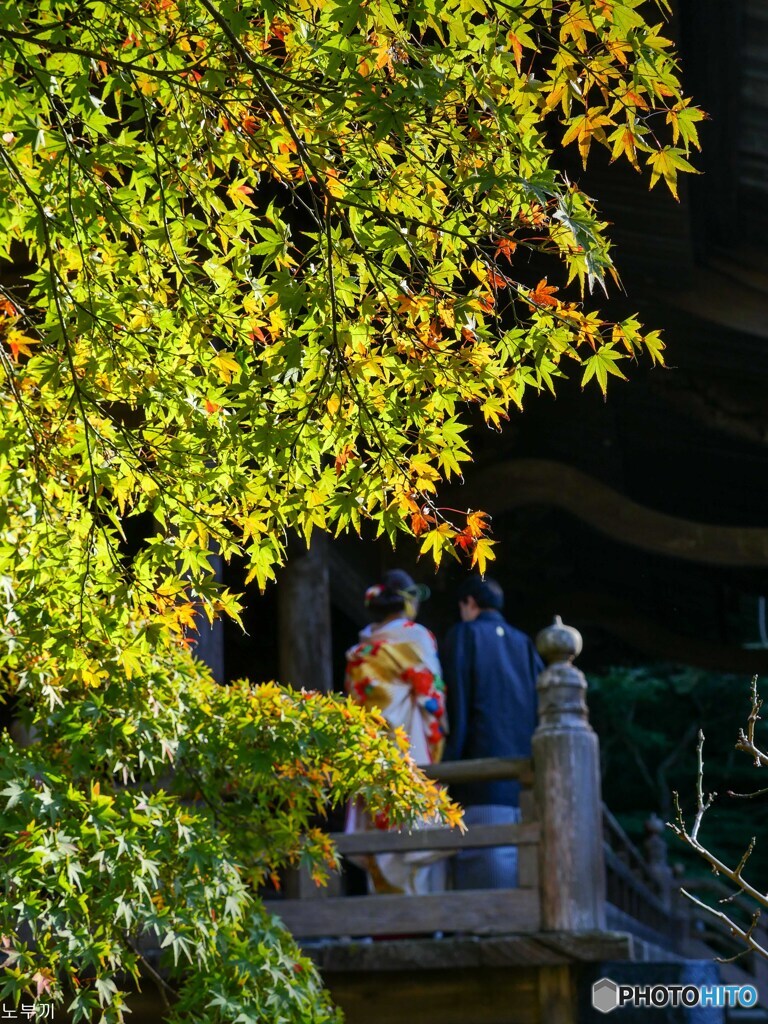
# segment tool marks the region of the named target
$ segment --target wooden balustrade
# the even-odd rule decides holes
[[[446,857],[462,849],[514,845],[518,848],[519,888],[506,890],[446,891],[420,895],[382,894],[361,896],[343,895],[339,880],[327,888],[316,886],[305,872],[295,872],[281,895],[268,904],[299,939],[366,936],[379,937],[431,935],[436,932],[475,936],[550,934],[588,943],[607,929],[631,933],[648,944],[681,953],[708,950],[699,940],[708,937],[715,950],[729,956],[739,951],[715,921],[700,922],[677,894],[674,874],[667,860],[664,823],[653,815],[646,825],[645,853],[634,844],[600,798],[598,740],[588,722],[585,678],[571,662],[580,651],[581,637],[558,620],[537,641],[548,665],[538,680],[539,724],[533,737],[533,759],[493,758],[422,766],[427,775],[445,785],[515,778],[521,783],[521,824],[472,826],[465,834],[454,828],[424,828],[331,834],[341,857],[443,850]],[[551,965],[547,1003],[552,1024],[570,1019],[568,983],[560,968]]]
[[[662,944],[678,947],[683,927],[671,898],[671,887],[667,883],[671,870],[666,867],[666,854],[659,849],[658,842],[665,843],[655,831],[656,818],[649,819],[647,830],[653,824],[652,836],[655,842],[653,849],[655,859],[647,858],[630,839],[607,807],[603,806],[603,836],[609,915],[609,922],[615,924],[624,918],[616,915],[615,910],[651,929]]]
[[[600,821],[601,809],[597,739],[589,724],[585,700],[586,680],[571,662],[580,649],[580,637],[557,619],[537,640],[548,665],[538,681],[540,721],[533,740],[536,773],[527,759],[488,759],[426,766],[427,774],[445,784],[513,778],[521,782],[522,824],[475,826],[462,835],[458,830],[424,829],[333,835],[340,854],[352,856],[390,852],[445,850],[512,845],[518,846],[519,886],[512,890],[448,891],[417,896],[393,894],[347,897],[320,889],[304,876],[288,885],[288,895],[273,907],[296,937],[429,934],[436,931],[482,935],[544,931],[590,932],[603,927],[605,890]]]

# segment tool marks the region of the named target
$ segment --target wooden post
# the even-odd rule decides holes
[[[295,687],[331,692],[333,688],[330,600],[328,560],[328,537],[316,529],[308,549],[297,544],[295,554],[289,549],[288,563],[278,580],[279,655],[280,681]]]
[[[541,828],[540,861],[540,883],[542,928],[547,930],[580,932],[605,928],[605,874],[598,739],[589,723],[585,696],[587,685],[584,674],[571,663],[580,652],[582,644],[579,632],[563,625],[558,615],[552,625],[537,636],[537,646],[548,666],[540,675],[537,685],[539,700],[539,723],[532,742],[536,801]]]

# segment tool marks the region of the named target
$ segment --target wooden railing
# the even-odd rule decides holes
[[[274,910],[296,937],[345,936],[399,936],[445,932],[487,935],[513,932],[530,933],[540,929],[540,909],[538,887],[538,849],[540,830],[538,823],[530,820],[521,823],[475,826],[463,833],[456,829],[432,828],[410,831],[390,831],[331,834],[340,854],[358,856],[370,854],[446,850],[446,858],[461,849],[514,845],[518,847],[519,887],[511,890],[447,891],[416,896],[392,894],[343,896],[314,885],[304,876],[287,889],[297,894],[273,904]],[[431,765],[426,770],[430,776],[446,783],[489,781],[493,779],[514,779],[529,787],[532,776],[529,760],[487,759]],[[532,809],[530,791],[523,788],[520,806]]]
[[[648,821],[643,851],[633,843],[600,798],[598,741],[588,722],[585,676],[571,663],[580,650],[580,636],[557,621],[537,639],[548,666],[538,679],[539,721],[532,743],[533,760],[495,759],[441,763],[423,768],[426,774],[445,785],[506,779],[520,781],[521,824],[471,826],[466,832],[444,828],[331,834],[342,858],[419,851],[445,851],[446,858],[458,850],[513,845],[518,848],[518,888],[502,890],[444,891],[415,896],[398,894],[344,895],[344,874],[326,888],[316,886],[305,872],[296,872],[270,906],[298,939],[429,936],[438,933],[483,936],[542,933],[587,937],[610,932],[625,932],[655,948],[677,955],[727,958],[743,951],[718,922],[697,911],[678,894],[680,883],[668,863],[664,823],[654,816]],[[747,957],[727,970],[740,979],[752,973],[768,989],[768,969]]]
[[[425,769],[434,778],[446,784],[511,779],[521,782],[522,824],[475,826],[462,835],[458,830],[387,831],[333,836],[341,854],[359,855],[420,850],[446,850],[513,845],[518,847],[518,888],[506,890],[447,891],[416,896],[388,894],[353,897],[318,888],[304,875],[292,879],[274,910],[297,937],[411,935],[445,932],[485,935],[546,931],[587,932],[604,928],[605,877],[602,850],[598,743],[589,723],[585,699],[586,680],[571,661],[580,651],[581,637],[559,621],[538,636],[539,648],[548,664],[538,680],[539,722],[532,743],[536,772],[534,779],[529,761],[497,759],[438,764]]]
[[[672,948],[678,948],[683,932],[677,901],[673,901],[671,887],[666,877],[672,873],[661,870],[658,862],[650,861],[630,839],[612,813],[603,805],[603,834],[606,871],[606,893],[609,906],[609,923],[615,927],[624,920],[611,911],[617,911],[656,933],[653,937]]]

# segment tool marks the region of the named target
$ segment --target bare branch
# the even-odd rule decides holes
[[[746,753],[752,756],[755,767],[768,767],[768,755],[757,746],[755,740],[755,727],[760,718],[760,712],[763,702],[757,694],[757,676],[753,676],[751,683],[751,710],[748,718],[746,734],[740,729],[736,749]]]
[[[701,728],[698,733],[697,758],[698,759],[697,776],[697,811],[693,827],[690,834],[691,839],[695,844],[698,834],[705,813],[711,806],[717,794],[713,793],[708,794],[705,802],[703,791],[703,753],[704,735]]]
[[[753,934],[760,917],[760,910],[754,912],[750,926],[746,929],[742,928],[725,913],[711,907],[686,890],[681,888],[680,893],[697,906],[726,925],[732,936],[744,942],[748,948],[731,958],[716,958],[717,962],[726,963],[733,962],[751,950],[768,959],[768,950],[754,939]]]

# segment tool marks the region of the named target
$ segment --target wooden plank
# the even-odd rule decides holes
[[[391,975],[332,975],[327,979],[331,994],[344,1011],[346,1024],[477,1024],[540,1024],[537,1012],[537,973],[535,968],[511,970],[506,968],[470,969],[461,970],[405,971],[398,974],[395,985]]]
[[[602,806],[604,836],[608,842],[610,849],[617,853],[616,843],[604,835],[606,831],[612,833],[614,839],[618,841],[618,846],[622,853],[626,852],[634,861],[636,865],[646,878],[652,879],[649,869],[647,860],[636,846],[629,838],[618,821],[604,802]]]
[[[471,848],[482,848],[506,845],[536,845],[539,841],[539,827],[536,822],[523,825],[509,824],[472,826],[463,834],[456,829],[433,828],[416,830],[412,832],[376,831],[353,833],[333,833],[331,836],[341,854],[356,854],[434,850],[455,850]]]
[[[536,820],[537,816],[534,794],[531,788],[522,788],[519,795],[519,803],[522,820],[525,823]]]
[[[636,940],[632,960],[646,958],[639,951],[638,942],[647,947],[652,947],[657,950],[664,949],[663,959],[676,959],[676,954],[672,951],[678,943],[674,934],[674,921],[668,917],[663,919],[662,923],[672,925],[672,932],[665,933],[644,922],[640,921],[612,903],[606,903],[606,922],[608,927],[617,932],[623,932],[632,936]],[[713,953],[710,949],[710,958]]]
[[[333,972],[397,972],[411,969],[425,971],[453,968],[511,967],[572,964],[631,959],[633,940],[628,934],[612,932],[570,933],[539,932],[524,935],[472,936],[445,936],[439,939],[427,938],[411,938],[373,942],[339,941],[308,946],[306,952],[326,977]]]
[[[292,900],[268,901],[267,906],[271,913],[281,918],[286,927],[297,937],[401,935],[432,933],[436,931],[469,932],[476,934],[529,933],[539,930],[540,922],[538,891],[526,889],[509,890],[484,890],[450,891],[419,896],[405,895],[381,895],[313,900]]]
[[[621,931],[592,931],[590,932],[542,932],[533,937],[540,946],[545,947],[561,957],[561,962],[583,962],[588,963],[604,961],[632,959],[633,936]]]
[[[447,784],[516,779],[525,785],[532,785],[532,764],[530,759],[498,758],[487,758],[468,761],[444,762],[419,766],[428,777]]]
[[[325,692],[333,692],[333,661],[331,647],[331,614],[328,558],[329,538],[321,530],[315,530],[308,548],[299,539],[292,539],[289,545],[287,565],[279,572],[277,585],[278,605],[278,636],[280,675],[281,681],[298,689],[303,688]]]

